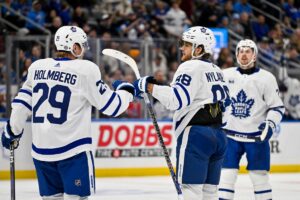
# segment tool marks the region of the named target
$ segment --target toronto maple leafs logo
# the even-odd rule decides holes
[[[232,105],[231,103],[232,108],[232,112],[231,114],[236,117],[242,118],[246,118],[250,116],[250,110],[254,103],[254,99],[247,99],[247,97],[246,93],[242,90],[237,94],[237,96],[236,98],[232,97]]]
[[[298,95],[291,95],[289,100],[289,104],[293,107],[296,107],[299,103],[300,105],[300,96]]]

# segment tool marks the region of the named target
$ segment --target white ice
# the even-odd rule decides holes
[[[176,200],[177,198],[175,188],[170,177],[168,176],[159,176],[155,177],[137,177],[115,178],[96,178],[96,194],[88,199],[92,200],[165,200]],[[300,173],[285,173],[283,174],[271,174],[270,178],[273,189],[273,200],[300,200]],[[16,180],[16,200],[40,200],[38,189],[37,180]],[[247,174],[243,174],[238,176],[238,181],[236,185],[236,200],[250,200],[254,199],[251,182]],[[0,200],[10,200],[10,181],[0,181]]]

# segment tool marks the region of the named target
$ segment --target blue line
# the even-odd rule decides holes
[[[106,104],[102,109],[99,110],[102,112],[104,112],[109,106],[113,100],[115,98],[116,94],[114,91],[113,93],[109,100]]]
[[[32,93],[30,91],[22,89],[20,89],[19,92],[27,94],[31,96],[32,96]]]
[[[175,84],[178,85],[183,89],[183,90],[186,95],[188,103],[187,105],[190,105],[190,98],[189,94],[187,90],[182,84],[178,83]]]
[[[114,116],[112,117],[116,116],[116,115],[120,109],[122,103],[121,99],[119,95],[117,95],[118,99],[119,99],[119,103],[116,109],[111,116]]]
[[[20,103],[24,105],[26,107],[31,111],[32,111],[32,107],[26,102],[24,100],[16,99],[15,99],[11,102],[14,103]]]
[[[180,96],[176,88],[174,88],[174,92],[178,100],[179,104],[179,108],[176,110],[180,110],[182,107],[182,101]]]
[[[68,151],[78,146],[86,144],[92,144],[92,138],[88,137],[90,138],[83,138],[75,141],[65,146],[61,147],[48,149],[49,148],[39,148],[32,144],[32,150],[37,153],[39,154],[46,155],[51,155],[63,153]]]

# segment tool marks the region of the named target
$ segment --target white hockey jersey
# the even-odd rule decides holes
[[[91,106],[94,106],[102,112],[110,116],[117,116],[127,109],[128,105],[133,99],[133,95],[128,92],[123,90],[113,91],[102,81],[99,67],[90,61],[84,60],[54,59],[48,58],[36,61],[30,66],[27,79],[12,103],[12,113],[10,119],[12,130],[15,134],[21,133],[28,115],[32,114],[32,156],[36,159],[44,161],[56,161],[68,158],[81,152],[90,150],[92,149],[91,124]]]
[[[223,73],[220,68],[213,64],[212,63],[200,60],[190,60],[180,64],[171,83],[171,86],[164,86],[154,85],[152,95],[170,110],[176,110],[173,117],[173,127],[174,127],[176,136],[178,137],[199,109],[203,108],[205,104],[215,103],[228,97],[228,89],[223,77]]]
[[[276,125],[280,124],[284,111],[283,103],[279,95],[278,85],[274,76],[269,72],[260,68],[256,68],[254,72],[250,74],[242,74],[238,67],[234,67],[223,70],[226,82],[228,83],[231,100],[231,105],[227,107],[225,117],[223,118],[224,128],[229,131],[240,134],[260,135],[260,132],[258,128],[261,123],[266,120],[272,121]]]
[[[290,116],[294,119],[300,119],[300,82],[299,80],[294,78],[286,77],[283,82],[286,87],[287,87],[287,91],[283,93],[284,104]]]

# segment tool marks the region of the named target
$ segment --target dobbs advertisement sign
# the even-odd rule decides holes
[[[127,121],[119,120],[107,121],[105,120],[94,123],[92,127],[93,136],[93,140],[95,148],[94,154],[96,163],[107,165],[112,161],[118,162],[119,167],[124,165],[124,161],[126,166],[130,163],[133,165],[140,165],[142,166],[147,163],[150,163],[155,166],[161,166],[161,160],[164,161],[164,156],[162,148],[160,146],[158,138],[153,125],[150,121]],[[176,144],[175,137],[172,133],[172,123],[169,121],[161,121],[159,125],[161,133],[170,156],[175,158],[175,148],[172,146]],[[164,162],[162,166],[166,166]],[[132,163],[133,159],[135,163]],[[129,163],[125,162],[128,160]]]

